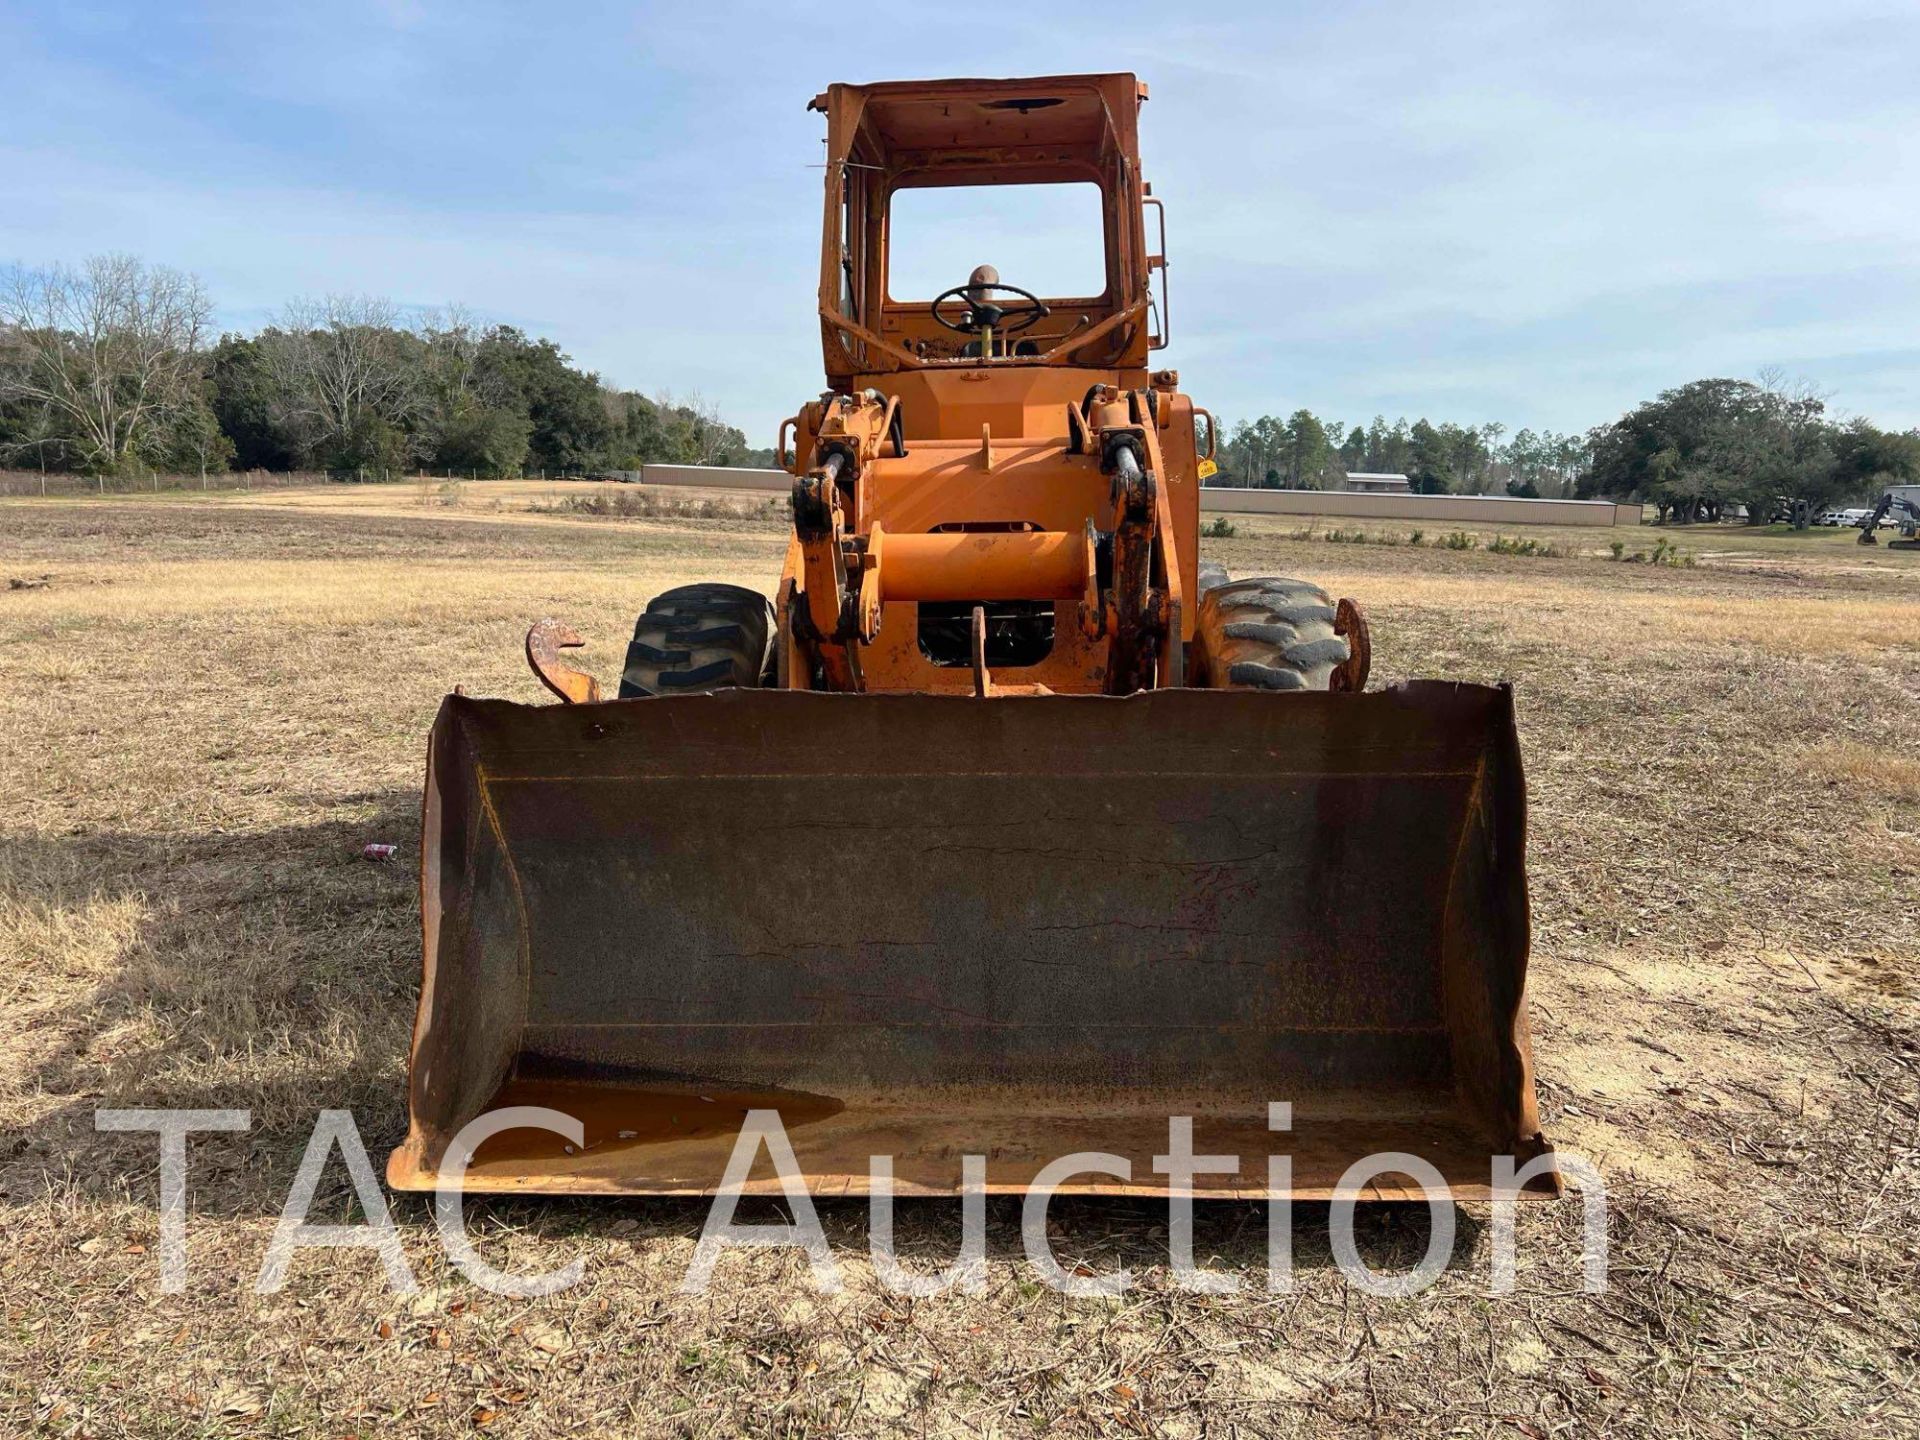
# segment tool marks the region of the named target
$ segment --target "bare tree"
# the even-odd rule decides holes
[[[717,464],[736,457],[745,447],[745,436],[739,429],[726,423],[718,407],[695,390],[684,398],[677,398],[670,392],[661,393],[653,399],[680,463],[702,465]]]
[[[431,377],[431,382],[442,400],[464,399],[474,392],[483,330],[473,313],[457,303],[424,312],[419,333],[426,350],[426,369]]]
[[[0,396],[40,405],[61,418],[84,462],[104,471],[117,470],[153,426],[192,398],[199,378],[212,305],[197,277],[164,267],[150,267],[129,255],[104,255],[87,259],[80,268],[11,269],[0,282],[0,327],[5,327],[15,361],[0,370]]]
[[[395,425],[412,413],[416,404],[413,369],[402,347],[405,339],[396,306],[384,299],[334,295],[318,301],[304,300],[287,305],[276,330],[263,339],[268,365],[278,391],[281,423],[312,453],[347,444],[365,432],[372,421]]]

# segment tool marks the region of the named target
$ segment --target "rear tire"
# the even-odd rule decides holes
[[[716,582],[677,587],[654,597],[637,620],[619,688],[619,698],[710,692],[726,688],[759,687],[767,664],[772,626],[772,606],[763,594],[740,587]]]
[[[1307,582],[1281,578],[1259,578],[1229,582],[1204,591],[1196,624],[1193,685],[1206,688],[1282,691],[1330,690],[1334,672],[1351,658],[1348,641],[1335,633],[1336,607],[1325,591]]]

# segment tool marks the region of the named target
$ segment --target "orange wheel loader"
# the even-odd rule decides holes
[[[1022,1191],[1048,1161],[1080,1151],[1119,1157],[1123,1173],[1080,1173],[1062,1190],[1161,1194],[1170,1116],[1192,1116],[1195,1150],[1242,1157],[1238,1172],[1196,1176],[1199,1195],[1265,1195],[1268,1155],[1291,1154],[1293,1196],[1328,1197],[1353,1162],[1384,1151],[1421,1156],[1461,1195],[1487,1195],[1493,1155],[1541,1156],[1523,993],[1528,946],[1524,785],[1507,689],[1423,680],[1367,692],[1367,626],[1358,607],[1297,579],[1229,578],[1198,553],[1200,497],[1216,426],[1150,358],[1168,336],[1164,219],[1142,178],[1136,128],[1146,86],[1115,75],[834,86],[811,102],[826,118],[825,212],[818,307],[828,389],[781,426],[778,451],[792,483],[793,532],[775,594],[702,583],[654,597],[638,620],[616,699],[560,655],[580,638],[555,620],[528,634],[528,660],[562,703],[537,707],[453,694],[431,731],[423,839],[424,978],[410,1061],[408,1135],[388,1166],[394,1186],[432,1188],[456,1132],[500,1107],[538,1104],[578,1118],[583,1143],[525,1126],[487,1139],[457,1182],[472,1191],[678,1194],[714,1191],[749,1110],[776,1110],[814,1193],[865,1193],[873,1155],[890,1155],[897,1193],[958,1193],[966,1155],[984,1155],[989,1191]],[[1088,277],[1076,292],[974,247],[986,235],[1078,238]],[[1365,1195],[1411,1194],[1408,1178],[1387,1172]]]

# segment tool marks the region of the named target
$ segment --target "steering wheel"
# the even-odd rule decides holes
[[[987,283],[970,282],[945,290],[930,303],[929,312],[939,324],[957,333],[974,336],[978,330],[989,324],[1005,335],[1023,332],[1051,313],[1050,308],[1033,293],[1022,288],[997,282]],[[1028,304],[1014,308],[998,306],[988,301],[974,302],[968,291],[1007,292],[1022,297]],[[968,304],[967,320],[972,323],[957,323],[941,313],[941,307],[956,297]],[[1017,318],[1007,321],[1009,314]]]

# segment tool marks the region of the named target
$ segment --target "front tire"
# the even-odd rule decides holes
[[[1349,662],[1351,652],[1347,639],[1335,632],[1337,608],[1325,591],[1305,581],[1269,577],[1228,582],[1204,591],[1196,624],[1194,684],[1206,688],[1280,691],[1331,690],[1334,674]]]
[[[718,582],[676,587],[653,598],[637,620],[619,688],[619,698],[711,692],[722,688],[758,688],[766,669],[772,628],[772,606],[763,594],[741,587]]]

